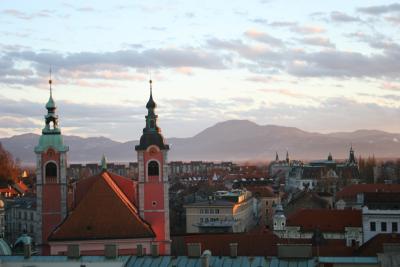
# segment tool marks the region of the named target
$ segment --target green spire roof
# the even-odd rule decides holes
[[[146,105],[146,108],[149,109],[155,109],[157,105],[156,104],[153,99],[152,94],[152,80],[149,81],[150,85],[150,97]]]
[[[105,155],[103,154],[101,161],[101,167],[102,171],[108,170],[107,169],[107,164]]]
[[[52,108],[52,110],[56,109],[56,106],[54,101],[52,97],[52,95],[51,93],[48,101],[46,105],[46,109],[51,110]]]

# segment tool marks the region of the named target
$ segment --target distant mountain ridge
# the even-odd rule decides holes
[[[260,125],[247,120],[229,120],[214,125],[189,138],[167,138],[167,142],[171,145],[169,160],[208,160],[223,161],[264,160],[269,161],[275,159],[275,152],[278,151],[280,157],[284,158],[287,148],[292,159],[321,159],[326,157],[330,151],[335,158],[347,158],[350,144],[354,147],[356,155],[382,157],[400,157],[400,133],[391,133],[375,130],[359,130],[352,132],[340,132],[325,134],[304,131],[294,127],[290,127],[271,125]],[[86,138],[64,135],[64,141],[70,148],[68,156],[70,163],[98,162],[104,153],[109,161],[122,162],[136,161],[136,154],[134,147],[139,141],[118,142],[105,137],[92,137]],[[0,141],[6,149],[23,162],[31,164],[35,162],[34,148],[38,141],[39,135],[33,134],[23,134],[7,138],[1,138]]]

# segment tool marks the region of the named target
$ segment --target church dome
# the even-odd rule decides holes
[[[32,238],[25,233],[23,234],[19,237],[18,238],[15,242],[14,245],[14,247],[17,247],[19,245],[30,245],[32,242]]]

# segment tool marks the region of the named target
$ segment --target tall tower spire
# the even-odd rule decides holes
[[[139,171],[138,185],[139,205],[139,212],[141,217],[151,225],[156,236],[155,241],[159,243],[160,254],[170,254],[171,249],[170,244],[171,244],[169,228],[169,197],[168,192],[169,188],[168,169],[168,153],[169,147],[165,142],[160,129],[157,125],[157,120],[158,116],[155,113],[156,104],[154,101],[152,93],[152,81],[151,78],[149,82],[150,88],[150,96],[146,106],[148,111],[146,117],[146,125],[141,136],[139,145],[134,148],[137,152]]]
[[[49,85],[50,93],[49,99],[46,105],[47,113],[44,117],[45,119],[45,126],[39,139],[39,144],[35,147],[36,161],[36,194],[37,200],[38,222],[39,227],[38,232],[39,240],[35,240],[41,249],[42,254],[46,255],[50,252],[47,240],[49,235],[55,228],[67,215],[67,180],[66,175],[68,146],[64,145],[63,138],[61,131],[58,127],[58,117],[55,112],[56,106],[52,96],[52,88],[51,69],[50,72]]]

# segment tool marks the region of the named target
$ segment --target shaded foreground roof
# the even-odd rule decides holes
[[[150,238],[156,236],[150,227],[151,226],[141,219],[134,204],[130,201],[117,184],[111,177],[113,175],[106,171],[104,171],[97,175],[93,179],[92,184],[77,206],[57,228],[53,232],[49,237],[49,241],[76,240],[113,239]]]
[[[319,209],[301,209],[289,216],[287,220],[287,226],[300,226],[302,231],[313,231],[318,228],[323,232],[344,232],[345,227],[362,227],[362,214],[361,210],[341,210]]]
[[[377,192],[395,192],[400,193],[400,184],[354,184],[345,187],[335,195],[337,200],[341,198],[354,198],[356,197],[358,193]]]
[[[229,243],[238,243],[238,255],[245,255],[249,256],[262,255],[277,255],[277,248],[276,244],[278,243],[279,239],[276,235],[271,232],[266,233],[258,233],[254,234],[246,233],[225,233],[195,234],[183,236],[176,236],[172,238],[173,242],[172,253],[179,255],[187,255],[187,248],[186,244],[191,243],[201,243],[201,251],[208,250],[212,251],[213,255],[229,255],[230,252],[229,247]]]
[[[364,256],[376,256],[377,253],[383,253],[383,248],[384,244],[389,244],[393,243],[400,244],[400,234],[398,233],[390,233],[386,234],[378,234],[376,235],[361,246],[359,248],[357,252],[357,255]]]
[[[237,251],[239,256],[277,256],[279,244],[312,244],[312,239],[296,239],[280,238],[271,232],[267,232],[251,233],[234,233],[194,234],[182,236],[176,236],[172,237],[172,255],[187,255],[187,245],[190,243],[201,243],[201,251],[210,250],[212,254],[218,256],[230,256],[230,250],[229,243],[238,243]],[[317,248],[317,246],[312,247],[313,256],[352,256],[356,250],[356,247],[347,247],[345,240],[336,240],[331,239],[327,240]]]

